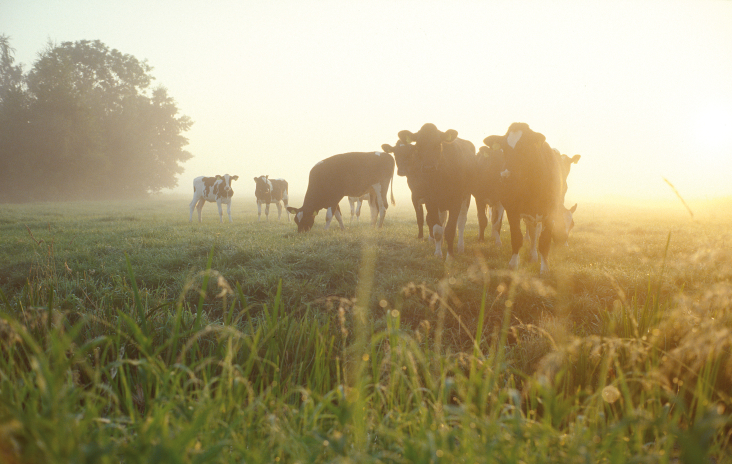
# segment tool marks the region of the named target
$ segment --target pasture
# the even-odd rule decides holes
[[[636,205],[579,204],[568,246],[552,246],[549,275],[539,277],[539,263],[529,263],[525,245],[519,272],[506,271],[511,252],[508,225],[504,220],[501,250],[490,242],[478,243],[475,204],[469,209],[465,252],[447,264],[432,256],[434,246],[418,239],[413,209],[407,197],[388,209],[383,230],[371,229],[367,211],[346,230],[322,230],[326,211],[321,211],[311,232],[298,234],[293,221],[258,221],[253,193],[239,190],[232,202],[233,223],[220,224],[214,203],[203,207],[203,223],[188,223],[188,197],[169,195],[142,201],[18,204],[0,206],[0,462],[611,462],[730,462],[732,367],[732,201],[690,202],[693,219],[680,203]],[[301,205],[303,199],[291,196],[290,205]],[[340,205],[348,225],[346,199]]]

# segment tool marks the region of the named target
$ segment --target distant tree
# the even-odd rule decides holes
[[[14,55],[15,51],[10,45],[10,38],[4,35],[0,35],[0,178],[3,185],[0,189],[6,190],[10,192],[18,190],[22,185],[19,178],[21,172],[24,155],[27,150],[27,142],[30,138],[28,123],[29,118],[28,97],[21,65],[14,65]]]
[[[150,73],[152,69],[146,62],[110,49],[99,41],[64,42],[59,46],[49,43],[24,79],[26,130],[18,146],[22,154],[13,175],[25,177],[25,199],[99,198],[140,196],[178,185],[176,176],[184,169],[179,165],[192,157],[184,148],[188,142],[182,134],[193,125],[189,117],[180,114],[175,102],[164,87],[149,88],[154,79]],[[14,192],[4,192],[0,181],[0,197],[12,199]],[[17,118],[2,108],[3,117]]]

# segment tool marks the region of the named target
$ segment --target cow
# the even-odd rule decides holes
[[[407,183],[410,189],[412,203],[415,211],[418,228],[418,232],[417,239],[423,239],[424,210],[423,207],[428,185],[422,185],[423,178],[418,175],[415,157],[415,146],[410,143],[405,143],[398,139],[394,146],[387,144],[382,144],[382,149],[386,152],[394,155],[397,171],[397,175],[402,176],[407,178]],[[433,240],[433,231],[428,230],[429,235]]]
[[[503,151],[504,159],[504,169],[500,173],[501,180],[500,199],[508,218],[511,235],[512,253],[509,268],[515,270],[519,265],[519,253],[523,240],[520,224],[522,218],[527,218],[529,224],[542,223],[542,232],[538,239],[538,247],[541,263],[541,273],[549,272],[549,261],[548,256],[552,239],[560,243],[566,242],[567,233],[563,223],[565,183],[560,159],[548,144],[544,135],[534,131],[525,123],[512,123],[504,136],[492,136],[484,139],[484,144],[492,146],[497,142]]]
[[[417,197],[423,198],[427,211],[427,225],[435,240],[436,246],[435,255],[442,258],[442,238],[447,242],[447,259],[454,257],[453,243],[457,227],[458,235],[458,252],[464,251],[464,231],[475,175],[477,159],[474,145],[470,141],[457,138],[458,132],[452,129],[442,132],[434,124],[426,123],[416,134],[404,129],[398,133],[399,140],[406,144],[414,144],[413,161],[409,167],[409,175],[414,177],[414,181],[418,191]],[[440,219],[440,212],[448,214],[446,225]]]
[[[501,247],[500,233],[504,211],[503,206],[499,201],[501,182],[500,172],[504,170],[505,161],[500,143],[500,136],[489,136],[484,141],[485,146],[481,147],[478,152],[478,174],[480,181],[476,183],[476,189],[473,194],[478,208],[479,230],[479,241],[484,241],[484,231],[487,225],[486,206],[491,206],[492,235],[497,246]],[[523,217],[527,229],[523,239],[530,245],[530,263],[538,260],[536,236],[541,233],[541,223],[532,222],[529,217]],[[577,164],[581,156],[577,155],[570,157],[560,154],[558,150],[551,149],[561,164],[563,182],[562,205],[567,191],[567,178],[572,164]],[[572,208],[568,209],[563,206],[563,223],[568,235],[574,224],[573,215],[576,210],[576,203]]]
[[[499,142],[488,137],[485,142],[487,146],[483,146],[478,150],[477,159],[476,181],[472,193],[475,198],[478,216],[479,230],[478,242],[483,242],[485,229],[488,223],[487,208],[490,207],[491,235],[496,246],[500,248],[502,244],[500,234],[504,213],[504,209],[500,201],[501,178],[500,173],[504,168],[505,160]]]
[[[226,204],[229,222],[233,222],[231,214],[231,198],[234,193],[230,183],[238,179],[238,175],[232,175],[226,174],[222,176],[208,177],[200,176],[193,180],[194,193],[193,198],[190,204],[190,211],[189,222],[192,222],[194,206],[198,212],[198,219],[201,223],[201,212],[205,202],[216,202],[217,204],[221,224],[223,221],[222,204]]]
[[[288,204],[288,184],[286,180],[282,179],[269,179],[268,175],[255,177],[255,196],[257,200],[258,214],[258,220],[261,220],[261,212],[262,204],[265,204],[265,214],[267,221],[269,216],[270,203],[275,203],[278,210],[278,220],[280,220],[282,211],[282,205],[283,203],[287,214],[288,223],[290,220],[290,214],[287,210]]]
[[[388,153],[378,152],[354,152],[335,155],[318,162],[310,171],[308,185],[302,207],[298,208],[288,207],[288,211],[295,215],[295,222],[298,227],[298,232],[305,232],[311,229],[314,223],[314,219],[320,209],[330,208],[340,225],[341,229],[345,229],[338,204],[344,196],[354,196],[359,197],[367,193],[373,194],[379,211],[378,227],[382,227],[386,211],[388,207],[387,194],[389,183],[393,181],[394,159]],[[376,226],[376,215],[372,215],[373,225]],[[390,198],[394,205],[393,191]]]

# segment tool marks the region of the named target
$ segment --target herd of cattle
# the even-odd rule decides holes
[[[504,136],[493,135],[484,139],[484,144],[477,152],[471,142],[458,138],[455,130],[439,131],[435,125],[427,123],[416,134],[406,130],[400,131],[395,145],[382,144],[383,152],[357,152],[334,155],[319,162],[311,169],[303,205],[299,208],[288,206],[288,183],[283,179],[271,179],[267,176],[254,177],[259,219],[263,203],[267,220],[271,202],[277,206],[279,220],[284,205],[288,219],[291,212],[300,232],[309,231],[319,210],[326,209],[326,229],[334,216],[344,229],[339,203],[347,195],[351,208],[351,219],[359,217],[362,202],[368,200],[371,207],[372,224],[381,227],[388,207],[387,194],[396,163],[397,175],[406,177],[417,219],[418,238],[422,238],[425,219],[423,204],[426,209],[426,220],[429,236],[436,243],[435,255],[442,257],[442,241],[446,242],[448,259],[454,255],[453,241],[458,234],[457,252],[464,251],[464,231],[471,197],[475,197],[479,223],[479,241],[483,241],[488,219],[486,212],[490,207],[491,234],[496,244],[501,245],[500,234],[504,213],[507,217],[511,233],[512,255],[508,268],[515,269],[519,267],[519,251],[525,239],[530,243],[532,261],[540,259],[541,273],[548,271],[548,255],[552,240],[563,245],[574,223],[572,216],[577,206],[567,209],[564,204],[570,167],[579,161],[580,155],[570,157],[549,146],[544,135],[534,131],[525,123],[512,123]],[[220,219],[223,223],[222,203],[227,205],[227,214],[231,223],[231,183],[239,177],[227,175],[194,179],[194,197],[190,204],[190,222],[195,206],[201,222],[201,210],[206,201],[217,203]],[[526,238],[521,231],[521,219],[526,223]],[[394,205],[393,191],[390,199]]]

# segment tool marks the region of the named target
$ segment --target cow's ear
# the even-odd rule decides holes
[[[415,139],[415,135],[411,132],[407,130],[403,130],[398,133],[398,135],[399,139],[403,142],[409,144],[416,141]]]
[[[489,154],[489,147],[485,146],[481,146],[478,151],[478,154],[482,156],[487,157]]]
[[[577,154],[571,158],[571,162],[575,164],[577,164],[581,157],[581,155]]]
[[[450,143],[457,139],[458,133],[456,130],[450,129],[448,130],[442,134],[442,140],[445,142]]]
[[[319,211],[317,210],[315,211],[313,211],[312,216],[314,219],[317,216]]]
[[[301,210],[299,209],[294,207],[288,206],[286,210],[292,214],[296,214]]]
[[[238,180],[239,176],[237,175],[235,175],[231,177],[231,179],[236,180]]]
[[[383,144],[381,145],[382,151],[383,149],[385,153],[394,153],[394,147],[391,146],[387,144]]]
[[[569,210],[572,214],[573,213],[575,212],[577,208],[577,204],[576,204],[570,208]]]
[[[505,150],[507,144],[505,136],[491,135],[493,136],[486,137],[483,142],[487,146],[494,150],[503,149]]]
[[[268,177],[270,176],[266,175],[265,177],[268,181]]]
[[[253,178],[255,182],[256,182],[258,178],[256,177]]]

